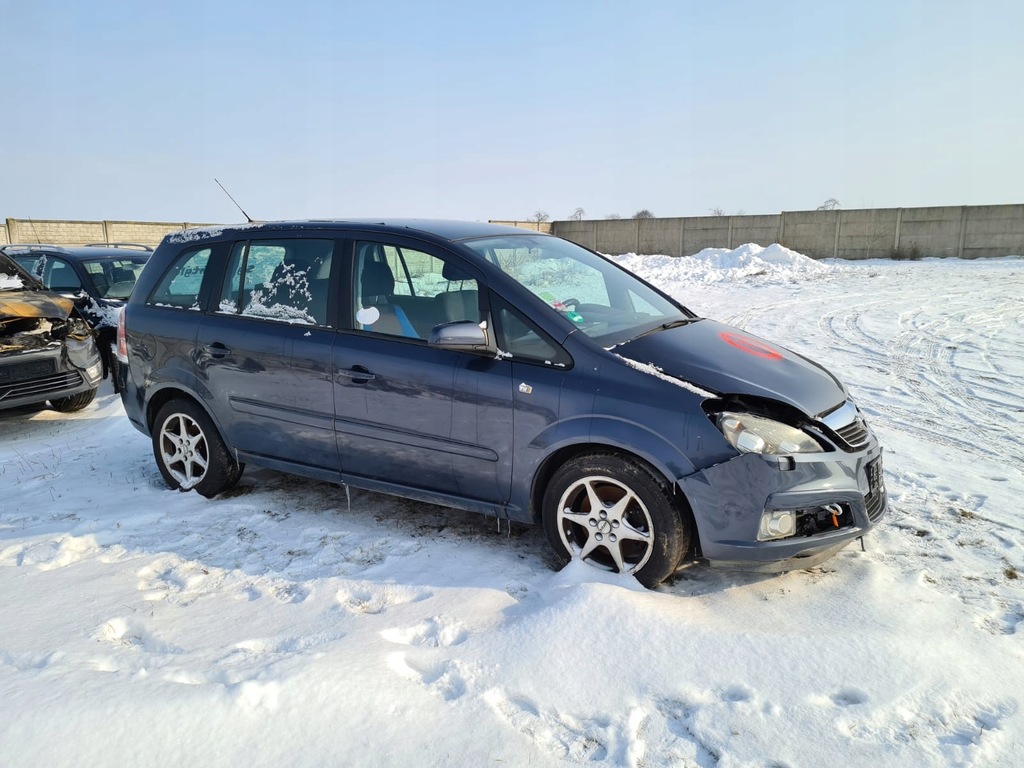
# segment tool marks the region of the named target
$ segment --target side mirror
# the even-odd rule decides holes
[[[458,321],[437,325],[431,330],[428,341],[430,345],[459,351],[474,352],[494,353],[495,347],[489,342],[485,324],[468,321]]]

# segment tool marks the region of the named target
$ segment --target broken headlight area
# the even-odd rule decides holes
[[[735,398],[704,402],[705,412],[733,448],[740,452],[783,456],[787,455],[822,453],[833,449],[821,442],[812,434],[801,426],[803,420],[800,414],[791,409],[780,407],[772,408],[770,403],[745,403]]]
[[[758,541],[771,541],[795,537],[807,537],[822,533],[834,531],[854,525],[854,520],[851,508],[847,504],[831,503],[819,506],[784,510],[765,510],[761,518],[757,537]]]

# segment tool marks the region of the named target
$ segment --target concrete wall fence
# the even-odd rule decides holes
[[[734,248],[749,242],[766,246],[776,242],[814,258],[858,259],[917,256],[974,258],[1024,255],[1024,204],[785,212],[779,214],[540,222],[530,221],[494,221],[534,231],[549,232],[606,254],[660,254],[676,256],[692,255],[707,247]],[[91,243],[128,242],[156,246],[167,233],[205,224],[185,222],[84,221],[7,219],[0,226],[0,244],[37,242],[71,246]]]
[[[194,227],[207,225],[188,222],[87,221],[20,219],[7,218],[0,225],[0,244],[21,243],[43,243],[65,246],[77,246],[95,243],[133,243],[152,246],[156,246],[167,233]]]
[[[733,248],[751,242],[766,246],[776,242],[815,259],[830,258],[858,259],[919,256],[972,258],[1024,255],[1024,204],[1006,205],[905,208],[783,212],[779,214],[605,220],[553,221],[547,231],[595,250],[611,254],[635,253],[678,256],[692,255],[708,247]],[[498,222],[530,229],[545,227],[548,223],[502,221]]]

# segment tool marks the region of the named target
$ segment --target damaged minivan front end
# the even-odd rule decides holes
[[[779,571],[809,567],[825,559],[872,528],[886,511],[886,492],[882,476],[881,447],[851,399],[818,418],[793,417],[793,409],[731,397],[705,401],[703,408],[737,452],[734,457],[681,479],[680,484],[699,522],[701,555],[713,565],[748,570]]]
[[[699,554],[713,566],[775,572],[814,566],[869,530],[884,516],[887,504],[882,468],[882,447],[842,383],[819,364],[743,331],[707,318],[684,326],[630,341],[615,350],[635,360],[649,360],[665,374],[706,391],[700,407],[722,440],[704,455],[710,458],[705,467],[698,459],[696,471],[676,481],[690,506],[698,532]]]
[[[72,411],[85,407],[94,397],[102,374],[102,363],[90,326],[76,311],[72,301],[39,288],[34,280],[9,259],[0,254],[0,380],[0,410],[50,401],[57,410]]]

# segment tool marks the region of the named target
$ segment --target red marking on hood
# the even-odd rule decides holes
[[[777,360],[781,360],[783,356],[776,350],[764,342],[754,338],[731,332],[722,332],[718,335],[728,344],[742,351],[752,355],[766,359]]]

